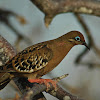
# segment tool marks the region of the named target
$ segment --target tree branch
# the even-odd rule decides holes
[[[91,14],[96,16],[100,16],[100,2],[95,0],[29,0],[32,2],[43,12],[44,12],[45,16],[45,24],[48,28],[48,26],[51,22],[54,17],[58,14],[63,13],[72,12],[76,13]]]
[[[61,86],[57,85],[57,89],[58,87],[57,91],[55,91],[53,86],[50,84],[50,86],[49,91],[46,91],[47,88],[45,84],[40,84],[34,83],[31,89],[28,89],[30,90],[24,93],[24,95],[19,99],[22,100],[33,100],[30,98],[32,98],[37,94],[41,93],[41,92],[45,91],[49,93],[54,96],[60,100],[82,100],[84,99],[80,99],[76,96],[74,96],[60,87]],[[62,75],[61,77],[58,77],[52,80],[54,80],[59,81],[67,76],[69,74],[64,74],[66,75]]]

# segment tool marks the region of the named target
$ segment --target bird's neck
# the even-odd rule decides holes
[[[56,44],[55,42],[57,49],[58,47],[58,51],[61,51],[59,52],[63,54],[61,55],[67,55],[67,54],[71,49],[73,46],[74,45],[70,43],[62,40],[58,40],[57,42],[56,40]]]
[[[55,39],[54,41],[55,47],[54,45],[52,49],[55,53],[54,54],[58,55],[56,56],[58,60],[59,59],[60,60],[64,58],[71,49],[73,46],[74,45],[70,43],[66,41],[65,41],[62,39]]]

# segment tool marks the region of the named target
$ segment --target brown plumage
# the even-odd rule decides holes
[[[0,81],[1,85],[4,81],[4,80],[11,79],[14,77],[28,77],[30,79],[38,79],[55,68],[63,59],[67,54],[73,46],[80,44],[81,45],[85,45],[88,49],[88,47],[85,42],[83,35],[80,32],[76,31],[72,31],[56,39],[51,40],[44,42],[36,44],[27,48],[19,53],[5,64],[1,69],[0,72],[8,74],[8,75],[3,81]],[[2,80],[2,76],[1,79]]]

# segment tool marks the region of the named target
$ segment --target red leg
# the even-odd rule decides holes
[[[50,79],[28,79],[29,82],[34,83],[40,83],[40,84],[44,83],[47,87],[47,92],[50,86],[49,82],[50,83],[51,83],[55,89],[56,92],[57,90],[57,84],[56,86],[57,83],[58,82]]]

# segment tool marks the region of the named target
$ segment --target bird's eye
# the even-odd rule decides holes
[[[75,39],[76,41],[80,41],[80,37],[78,36],[76,36]]]

